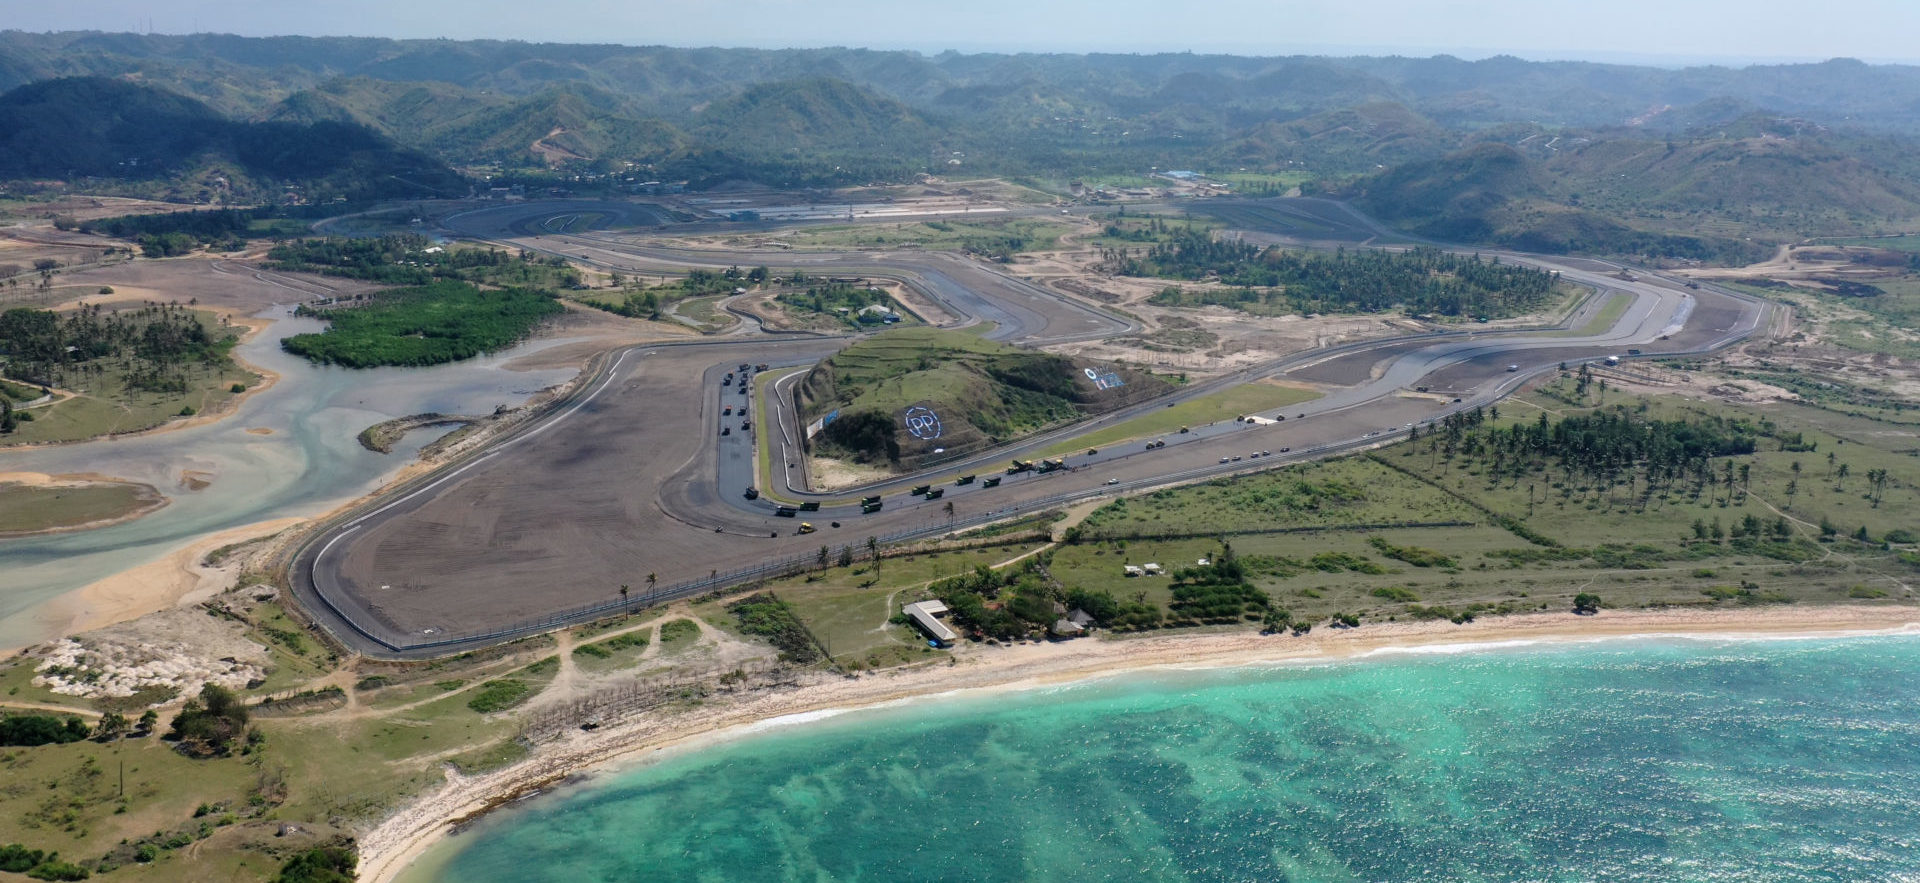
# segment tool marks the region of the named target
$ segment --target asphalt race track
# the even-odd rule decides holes
[[[748,501],[742,491],[755,480],[756,432],[775,432],[773,451],[793,450],[794,417],[781,407],[779,425],[742,430],[740,408],[755,399],[721,380],[742,363],[799,368],[844,347],[846,338],[765,335],[633,347],[610,354],[574,396],[497,443],[321,528],[298,550],[291,567],[295,591],[321,624],[356,650],[382,656],[429,658],[789,570],[812,560],[820,550],[931,535],[1103,493],[1135,490],[1294,462],[1391,441],[1412,425],[1499,399],[1530,378],[1560,365],[1643,350],[1646,356],[1707,351],[1740,339],[1764,325],[1767,307],[1756,300],[1594,261],[1502,255],[1560,271],[1567,278],[1633,301],[1611,328],[1576,337],[1605,299],[1595,296],[1557,331],[1454,332],[1377,340],[1304,353],[1181,390],[1175,398],[1190,398],[1265,376],[1339,385],[1322,399],[1292,407],[1284,423],[1200,426],[1153,451],[1134,445],[1068,457],[1069,470],[1005,476],[1000,487],[948,486],[941,502],[909,496],[907,486],[958,473],[1000,474],[1008,460],[1168,404],[1163,398],[911,476],[821,497],[798,488],[798,473],[775,461],[770,495],[823,505],[796,518],[778,517],[768,496]],[[698,251],[650,245],[643,234],[574,227],[666,223],[666,213],[634,204],[574,201],[517,204],[456,215],[446,225],[458,232],[626,271],[667,267],[755,265],[899,280],[968,323],[993,322],[992,338],[1030,344],[1130,333],[1134,323],[952,254],[920,252],[849,253]],[[1384,232],[1340,204],[1314,200],[1260,200],[1219,204],[1231,223],[1290,239],[1378,241]],[[845,502],[868,493],[884,497],[883,511],[867,515]],[[814,535],[796,533],[802,518],[819,528]]]

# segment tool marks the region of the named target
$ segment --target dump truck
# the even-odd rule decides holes
[[[911,488],[910,495],[919,496],[928,494],[931,489],[931,484],[924,484]]]
[[[976,476],[972,474],[968,474],[960,477],[955,480],[955,486],[961,486],[973,484],[976,480]]]
[[[876,499],[872,502],[863,502],[861,505],[861,510],[863,514],[870,514],[880,511],[883,505],[882,502]]]
[[[1007,469],[1007,474],[1014,474],[1031,471],[1035,468],[1035,464],[1031,461],[1014,459]]]
[[[996,476],[985,479],[982,483],[982,488],[987,488],[998,487],[1002,481],[1001,477]]]
[[[935,488],[926,492],[925,497],[928,500],[940,499],[944,494],[944,488]]]
[[[1050,458],[1045,460],[1037,467],[1037,471],[1043,473],[1054,471],[1064,467],[1064,461],[1056,458]]]
[[[802,522],[799,526],[797,533],[802,534],[809,534],[815,532],[816,528],[810,523],[806,522]]]
[[[775,511],[775,515],[779,517],[786,517],[791,518],[797,516],[798,510],[793,507],[785,506],[780,506]]]
[[[881,503],[882,498],[878,495],[863,497],[860,501],[861,506],[874,505]]]
[[[759,492],[756,487],[749,486],[745,489],[744,494],[745,498],[749,500],[757,499],[759,496]]]
[[[799,507],[800,511],[812,512],[820,510],[820,503],[816,501],[805,501]]]

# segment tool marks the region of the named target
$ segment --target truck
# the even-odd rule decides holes
[[[864,514],[870,514],[880,511],[883,505],[881,501],[876,498],[871,502],[862,502],[860,511]]]
[[[931,484],[923,484],[912,488],[909,494],[916,496],[926,495],[931,491]]]
[[[802,535],[814,533],[817,529],[810,523],[806,522],[802,522],[799,526],[797,533]]]
[[[799,507],[800,511],[811,512],[819,511],[820,507],[820,503],[816,501],[806,501],[801,503]]]
[[[860,501],[861,506],[880,504],[882,498],[878,495],[863,497]]]
[[[972,474],[968,474],[960,477],[955,480],[955,486],[963,486],[972,484],[976,481],[976,476]]]
[[[1001,483],[1002,479],[998,476],[988,478],[983,481],[981,486],[984,488],[989,488],[998,487]]]
[[[1609,366],[1617,366],[1620,362],[1620,358],[1617,356],[1607,356],[1605,359],[1605,364]]]
[[[1031,471],[1035,468],[1035,464],[1031,461],[1014,459],[1007,469],[1007,474],[1014,474]]]
[[[1045,473],[1057,470],[1063,468],[1065,464],[1063,460],[1055,458],[1050,458],[1043,461],[1037,468],[1038,472]]]
[[[748,486],[744,492],[745,499],[752,500],[759,498],[759,492],[755,486]]]
[[[796,517],[798,510],[793,507],[787,506],[780,506],[775,511],[775,515],[779,517],[785,517],[789,518]]]
[[[926,492],[925,497],[928,500],[933,500],[940,499],[944,494],[944,488],[935,488]]]

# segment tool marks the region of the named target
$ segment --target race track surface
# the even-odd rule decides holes
[[[1760,328],[1767,308],[1756,300],[1636,272],[1630,281],[1605,262],[1510,256],[1561,271],[1567,278],[1634,300],[1614,326],[1582,337],[1568,331],[1451,333],[1364,342],[1295,356],[1180,391],[1179,400],[1270,375],[1339,386],[1325,397],[1290,409],[1286,421],[1264,426],[1236,423],[1200,427],[1151,452],[1134,446],[1067,458],[1072,470],[1006,476],[998,488],[947,486],[944,500],[930,503],[905,492],[926,479],[914,475],[824,497],[793,487],[767,489],[790,500],[815,499],[824,507],[796,518],[777,517],[772,501],[742,495],[755,476],[756,432],[778,432],[772,449],[795,456],[793,416],[782,409],[781,425],[742,431],[737,409],[751,400],[720,380],[742,362],[778,368],[808,366],[847,344],[844,338],[772,335],[633,347],[613,353],[578,393],[532,426],[320,530],[297,553],[292,568],[296,593],[321,624],[357,650],[383,656],[437,656],[779,572],[813,559],[821,550],[928,535],[1093,496],[1272,466],[1391,441],[1413,424],[1495,401],[1538,373],[1639,348],[1648,356],[1708,351]],[[575,201],[505,206],[454,217],[447,225],[456,231],[624,270],[765,264],[820,273],[898,279],[970,323],[993,322],[992,337],[1026,345],[1130,333],[1132,322],[950,253],[713,252],[659,247],[637,233],[573,230],[584,217],[632,226],[665,223],[666,213],[629,204]],[[1316,200],[1262,200],[1221,206],[1236,225],[1329,241],[1374,241],[1381,232],[1340,204]],[[1167,404],[1164,398],[937,468],[936,474],[1000,474],[1008,460]],[[884,510],[867,516],[842,502],[868,493],[883,496]],[[1600,306],[1596,296],[1564,324],[1579,330]],[[819,528],[809,536],[795,533],[803,518]],[[776,461],[771,471],[784,482],[791,473]]]

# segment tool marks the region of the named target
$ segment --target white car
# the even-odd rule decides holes
[[[1117,478],[1109,478],[1106,483],[1108,485],[1116,485],[1120,483],[1120,480]]]

